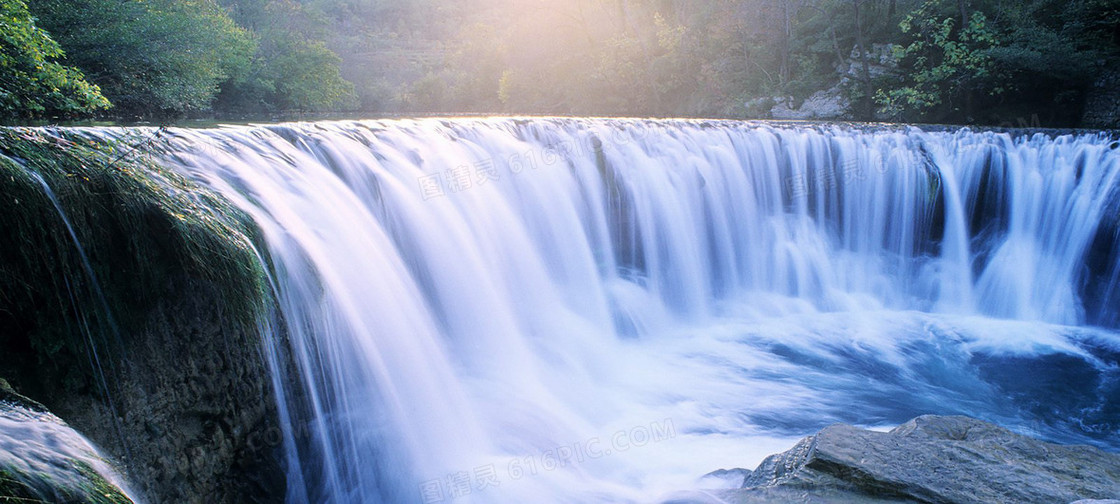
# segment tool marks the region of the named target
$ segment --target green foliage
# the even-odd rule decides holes
[[[288,110],[308,111],[331,110],[350,107],[354,101],[354,86],[342,77],[340,67],[342,59],[325,44],[326,22],[321,13],[292,0],[248,0],[229,4],[239,24],[252,29],[259,42],[247,72],[226,82],[219,97],[220,105],[230,109],[279,111]]]
[[[810,2],[742,0],[707,2],[640,0],[613,2],[578,0],[560,5],[521,4],[516,8],[468,13],[463,27],[440,41],[458,49],[441,63],[407,78],[408,97],[415,100],[421,94],[415,84],[431,89],[434,78],[443,82],[440,106],[454,110],[507,111],[526,113],[741,116],[748,113],[747,102],[757,97],[793,95],[801,98],[834,84],[840,77],[835,69],[851,51],[855,39],[851,0],[815,0]],[[861,0],[865,14],[865,30],[870,41],[879,41],[901,18],[885,1]]]
[[[1120,25],[1120,4],[1103,0],[1095,0],[1074,2],[1048,0],[1031,0],[1012,4],[998,11],[1004,22],[1006,43],[993,51],[994,60],[1010,71],[1044,75],[1074,83],[1081,83],[1094,74],[1096,62],[1116,55],[1116,27]]]
[[[992,52],[1000,43],[986,16],[980,11],[972,12],[967,25],[958,30],[959,19],[938,13],[938,7],[944,2],[931,0],[905,18],[900,25],[903,33],[912,35],[913,39],[908,45],[896,47],[895,55],[908,69],[900,85],[891,89],[877,91],[875,98],[889,115],[902,118],[926,118],[931,111],[947,108],[956,113],[968,104],[970,94],[980,90],[994,96],[1003,93],[1005,89],[999,84],[999,76],[994,75],[996,67]]]
[[[106,96],[114,103],[116,114],[137,117],[166,117],[208,109],[220,83],[228,79],[235,79],[247,74],[255,45],[250,33],[234,24],[225,11],[212,0],[39,0],[32,6],[43,26],[55,36],[67,53],[67,61],[85,71],[86,75],[100,86]]]
[[[279,42],[274,56],[265,63],[265,72],[273,83],[276,94],[276,103],[283,109],[293,109],[304,111],[338,108],[352,102],[353,85],[342,78],[339,69],[342,60],[326,47],[323,41],[288,39]]]
[[[404,98],[409,104],[420,110],[439,110],[445,107],[447,98],[445,77],[433,72],[412,83],[408,93]],[[499,101],[502,97],[501,79],[499,80]],[[510,75],[502,74],[508,84]]]
[[[500,112],[597,115],[683,115],[722,116],[767,115],[763,98],[796,102],[837,85],[854,106],[853,115],[868,118],[876,101],[884,118],[995,123],[1040,112],[1049,125],[1075,124],[1088,87],[1120,60],[1120,7],[1115,0],[1022,0],[722,0],[714,1],[656,0],[532,2],[521,0],[74,0],[37,0],[30,8],[69,56],[63,63],[80,68],[118,106],[118,115],[165,116],[213,108],[220,112],[260,112],[360,110],[369,112],[418,113]],[[897,46],[897,61],[878,61],[885,46]]]
[[[1120,23],[1120,5],[1111,0],[1090,0],[1075,2],[1052,0],[1028,0],[1023,2],[928,0],[911,12],[900,25],[903,43],[898,51],[900,66],[897,81],[881,83],[876,99],[892,117],[899,120],[928,120],[957,122],[1008,123],[1023,117],[1043,115],[1048,125],[1076,125],[1080,119],[1082,103],[1087,90],[1103,71],[1120,61],[1120,40],[1115,29]],[[970,21],[962,28],[959,21],[967,12]]]
[[[446,70],[428,71],[415,81],[429,92],[410,84],[409,98],[417,99],[442,86],[440,105],[446,109],[481,112],[499,110],[527,113],[606,115],[689,115],[701,113],[715,101],[697,90],[717,91],[729,101],[737,101],[736,83],[725,81],[725,65],[705,64],[705,52],[716,47],[720,51],[737,50],[727,39],[714,40],[714,36],[728,37],[728,30],[713,28],[722,21],[716,7],[705,4],[693,14],[670,13],[663,3],[644,1],[630,3],[621,10],[617,4],[581,0],[560,5],[529,7],[516,11],[493,12],[457,30],[448,46],[457,48],[444,62]],[[549,45],[536,43],[543,37],[550,41]],[[434,77],[443,85],[435,86]]]
[[[0,0],[0,117],[25,118],[86,115],[108,108],[109,102],[102,96],[98,87],[87,82],[79,70],[58,63],[64,54],[60,46],[43,30],[36,26],[23,0]]]
[[[455,102],[444,106],[461,111],[506,110],[520,106],[523,81],[517,74],[528,72],[528,68],[519,68],[517,72],[510,68],[510,49],[505,39],[506,35],[499,28],[486,23],[471,23],[461,28],[457,33],[457,42],[453,44],[456,49],[448,55],[446,66],[450,68],[445,74],[429,71],[424,76],[432,75],[436,77],[448,96],[444,99]]]
[[[1077,124],[1086,92],[1110,63],[1116,64],[1120,47],[1120,33],[1115,28],[1120,25],[1120,5],[1114,1],[1092,0],[1073,2],[1050,0],[1032,0],[995,7],[1002,21],[1005,44],[991,51],[996,64],[1008,77],[1008,95],[1003,116],[1024,117],[1045,111],[1048,123]]]

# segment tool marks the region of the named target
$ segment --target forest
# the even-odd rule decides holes
[[[1120,0],[570,0],[81,0],[0,0],[0,116],[10,123],[91,118],[166,123],[185,118],[227,118],[336,113],[353,115],[488,114],[765,118],[778,102],[794,107],[825,89],[842,96],[850,120],[1002,125],[1027,116],[1047,126],[1079,126],[1090,89],[1120,68]]]

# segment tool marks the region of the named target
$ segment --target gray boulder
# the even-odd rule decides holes
[[[782,120],[843,120],[852,118],[853,112],[848,89],[863,79],[863,63],[857,48],[854,46],[848,57],[837,66],[836,71],[837,80],[827,89],[818,90],[799,102],[790,96],[782,97],[766,97],[746,102],[745,107],[752,116],[762,116],[757,111],[765,105],[771,105],[767,118]],[[898,61],[893,52],[893,46],[889,44],[874,44],[867,49],[868,75],[873,79],[898,73]],[[886,120],[890,117],[877,115],[876,120]]]
[[[849,114],[850,104],[841,87],[837,85],[827,90],[818,91],[807,98],[798,107],[793,107],[794,99],[788,98],[777,102],[770,112],[772,118],[782,120],[830,120],[846,118]]]
[[[891,502],[942,503],[1071,503],[1079,500],[1120,498],[1120,456],[1087,446],[1064,446],[1036,440],[983,421],[959,416],[920,416],[886,433],[866,430],[847,425],[831,426],[801,441],[789,451],[768,457],[746,477],[742,489],[719,492],[725,501],[740,503],[783,502],[814,503],[868,503]]]

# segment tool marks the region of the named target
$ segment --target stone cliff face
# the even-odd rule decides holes
[[[240,326],[227,312],[212,286],[196,284],[184,286],[182,298],[162,300],[149,315],[149,329],[131,337],[127,355],[120,360],[120,374],[109,378],[116,396],[111,397],[115,412],[102,399],[86,394],[60,394],[49,401],[50,407],[123,464],[132,486],[153,502],[242,503],[282,501],[285,483],[280,460],[277,415],[267,365],[262,356],[260,336],[253,328]]]
[[[851,88],[862,81],[862,61],[857,49],[853,48],[847,59],[837,66],[838,81],[831,87],[814,93],[799,103],[792,97],[767,98],[774,104],[769,111],[769,118],[783,120],[843,120],[854,119],[855,113],[852,109],[853,105],[849,98]],[[898,63],[892,54],[893,46],[889,44],[872,44],[867,53],[869,75],[873,80],[897,72]],[[876,117],[884,121],[887,117]],[[747,104],[748,110],[753,104]]]

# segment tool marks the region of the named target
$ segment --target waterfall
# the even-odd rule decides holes
[[[264,233],[283,325],[270,352],[291,354],[292,366],[274,365],[285,430],[290,502],[645,502],[674,489],[701,487],[698,477],[720,467],[750,467],[796,438],[835,421],[887,426],[921,413],[966,413],[1050,438],[1120,448],[1120,340],[1116,333],[1120,279],[1120,148],[1105,134],[1060,135],[704,121],[492,118],[338,122],[170,131],[167,163],[223,194],[254,218]]]

